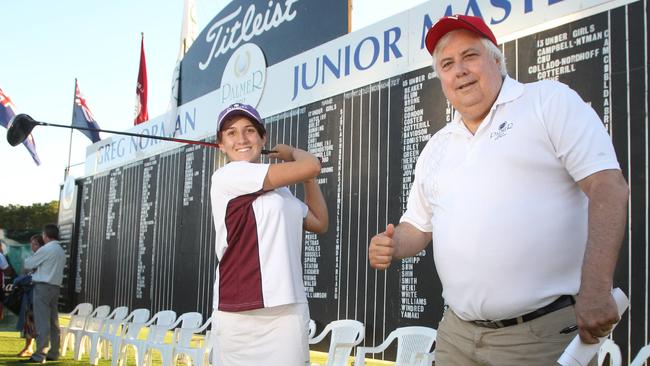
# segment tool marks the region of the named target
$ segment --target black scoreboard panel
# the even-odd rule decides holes
[[[608,13],[602,13],[542,32],[505,44],[505,48],[516,48],[515,59],[510,59],[506,62],[515,62],[517,79],[522,82],[532,82],[545,79],[555,79],[571,86],[598,114],[609,129],[611,120],[610,97],[610,48],[608,17]]]
[[[323,235],[304,233],[303,276],[312,317],[321,331],[327,323],[337,319],[357,319],[366,325],[365,345],[377,345],[395,328],[408,325],[437,326],[443,311],[442,293],[430,247],[416,256],[393,263],[387,271],[375,271],[368,266],[367,248],[370,238],[391,223],[397,224],[406,207],[417,156],[431,136],[452,119],[453,110],[444,97],[431,68],[425,67],[266,118],[268,149],[281,142],[308,150],[322,159],[322,170],[318,180],[329,208],[330,230]],[[74,289],[79,302],[149,308],[154,311],[171,308],[179,313],[198,310],[206,316],[211,312],[213,275],[217,264],[214,252],[214,233],[209,196],[211,173],[227,161],[216,149],[194,146],[182,146],[167,152],[81,180],[80,208]],[[616,275],[616,284],[631,295],[631,308],[615,331],[615,338],[625,355],[634,354],[645,343],[648,305],[647,264],[646,232],[647,228],[647,69],[643,34],[647,34],[643,5],[638,2],[501,44],[506,56],[509,74],[525,83],[553,77],[571,86],[599,115],[612,136],[622,169],[631,186],[630,222]],[[390,349],[378,358],[394,359],[394,349]],[[299,197],[304,196],[301,185],[290,188]],[[319,344],[314,349],[327,350],[327,344]]]
[[[225,162],[215,150],[193,146],[184,146],[177,149],[114,169],[109,172],[84,179],[81,202],[81,211],[75,289],[81,300],[96,304],[125,305],[131,308],[145,307],[155,311],[172,308],[178,312],[199,311],[207,315],[211,312],[212,290],[216,260],[214,253],[214,233],[209,201],[210,177],[216,166]]]

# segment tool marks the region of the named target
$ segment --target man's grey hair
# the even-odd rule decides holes
[[[500,72],[502,77],[505,77],[507,75],[506,62],[505,57],[502,52],[500,48],[498,47],[488,39],[484,37],[479,38],[485,47],[489,55],[495,58],[498,63],[500,67]],[[437,58],[441,49],[449,42],[450,35],[455,31],[453,31],[444,35],[437,43],[433,53],[432,54],[432,64],[434,71],[438,74]]]

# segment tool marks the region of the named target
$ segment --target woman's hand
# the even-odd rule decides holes
[[[274,152],[267,155],[269,158],[276,159],[277,163],[271,164],[263,185],[264,190],[274,189],[280,187],[303,182],[316,177],[320,174],[321,166],[320,161],[312,154],[299,148],[296,148],[289,145],[279,144],[273,147]]]
[[[293,153],[295,148],[289,145],[283,144],[279,144],[274,146],[271,150],[276,152],[271,153],[267,155],[270,158],[272,158],[287,162],[295,160]]]

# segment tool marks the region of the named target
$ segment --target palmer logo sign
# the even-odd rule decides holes
[[[237,50],[249,43],[256,44],[262,51],[268,67],[347,33],[348,29],[348,0],[329,0],[325,1],[309,0],[259,0],[239,1],[235,0],[225,7],[202,31],[186,54],[182,62],[181,97],[180,103],[184,104],[214,90],[223,88],[227,64]]]
[[[263,92],[266,79],[266,65],[264,55],[261,49],[253,43],[248,43],[238,48],[231,56],[226,66],[221,83],[220,94],[219,98],[222,105],[229,105],[236,102],[257,106]]]

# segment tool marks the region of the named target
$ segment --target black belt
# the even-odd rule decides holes
[[[471,321],[474,324],[482,327],[491,328],[501,328],[519,324],[535,319],[550,313],[575,304],[574,296],[566,295],[561,295],[558,299],[547,305],[534,311],[515,318],[506,319],[497,321],[481,320]]]
[[[33,284],[43,285],[47,285],[51,286],[60,287],[59,285],[51,284],[52,283],[42,282],[34,281]]]

